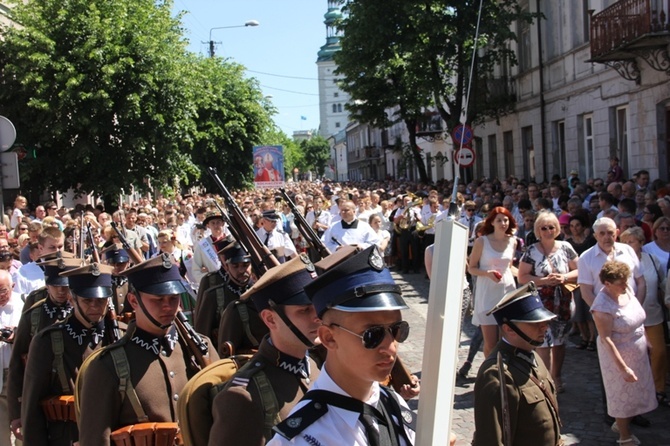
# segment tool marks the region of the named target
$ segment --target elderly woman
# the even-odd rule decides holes
[[[645,240],[643,229],[636,227],[632,227],[623,232],[620,237],[621,242],[630,245],[637,254],[646,283],[646,292],[642,305],[646,315],[644,324],[646,336],[650,345],[650,355],[652,372],[658,403],[670,408],[670,402],[665,393],[665,378],[667,371],[667,354],[663,327],[664,317],[662,303],[664,299],[666,276],[665,266],[654,256],[641,250]]]
[[[561,372],[565,354],[565,343],[568,334],[567,329],[571,315],[572,293],[567,293],[561,285],[568,283],[577,283],[577,265],[578,255],[570,243],[564,241],[556,240],[560,233],[559,220],[552,211],[541,211],[535,220],[534,229],[538,242],[528,247],[521,260],[519,266],[518,278],[519,284],[525,284],[533,280],[538,287],[538,291],[545,308],[554,313],[558,317],[549,322],[549,327],[545,335],[545,341],[536,351],[543,360],[550,371],[558,393],[564,392]]]
[[[598,332],[598,353],[607,402],[608,414],[616,419],[612,429],[619,432],[620,437],[617,443],[623,446],[631,446],[640,444],[638,439],[630,431],[630,421],[634,416],[654,410],[658,405],[655,397],[653,379],[647,352],[647,341],[643,326],[645,315],[642,306],[627,285],[631,272],[629,267],[624,262],[608,261],[603,266],[599,274],[603,287],[594,300],[591,309]]]
[[[643,246],[642,251],[653,255],[660,261],[662,265],[667,266],[670,260],[670,218],[665,216],[664,216],[657,219],[652,226],[653,241]]]

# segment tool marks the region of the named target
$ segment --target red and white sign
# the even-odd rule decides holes
[[[472,148],[466,147],[462,147],[461,149],[457,150],[455,156],[455,160],[459,165],[461,167],[469,167],[473,165],[475,161],[475,153]]]
[[[458,124],[454,129],[452,133],[452,139],[455,145],[460,146],[469,146],[474,138],[474,133],[472,128],[468,125]]]

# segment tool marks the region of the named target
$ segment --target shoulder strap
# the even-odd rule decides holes
[[[59,329],[50,331],[50,336],[54,358],[53,366],[59,379],[62,393],[66,395],[70,395],[74,393],[70,387],[68,378],[66,373],[64,361],[64,341],[62,333]]]
[[[148,417],[144,411],[138,397],[131,380],[129,362],[123,347],[109,349],[112,358],[116,373],[119,379],[119,391],[121,395],[121,399],[127,398],[133,409],[134,410],[139,422],[144,422],[148,421]]]
[[[30,334],[32,338],[38,330],[41,320],[42,311],[36,307],[38,303],[36,303],[31,310],[30,319],[31,323],[30,328]],[[42,301],[38,302],[41,306]]]
[[[279,414],[279,405],[273,388],[265,372],[261,370],[252,377],[258,389],[261,400],[261,403],[265,413],[264,422],[264,436],[268,439],[272,437],[272,428],[281,421]]]
[[[294,412],[287,418],[280,423],[273,427],[273,431],[285,438],[291,440],[297,436],[307,428],[328,412],[328,405],[312,400],[298,410]],[[309,392],[303,398],[307,399]]]
[[[256,346],[260,345],[260,343],[251,332],[250,323],[250,319],[249,315],[248,310],[245,303],[241,301],[236,301],[236,307],[240,316],[246,336],[253,345]]]

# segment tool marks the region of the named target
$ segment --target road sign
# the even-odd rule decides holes
[[[469,146],[472,141],[474,137],[474,133],[472,128],[467,125],[460,124],[455,127],[452,133],[452,138],[455,145],[460,146]]]
[[[16,189],[20,188],[20,183],[17,153],[13,152],[9,152],[0,154],[0,161],[2,165],[2,189]]]
[[[473,165],[475,161],[475,153],[472,148],[467,147],[463,147],[457,151],[455,157],[456,162],[458,163],[460,167],[469,167]]]
[[[12,122],[4,116],[0,116],[0,151],[3,152],[9,149],[14,143],[16,139],[16,131],[14,126]]]

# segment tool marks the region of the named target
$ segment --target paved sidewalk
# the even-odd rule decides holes
[[[573,344],[569,344],[563,369],[563,379],[566,391],[558,396],[563,427],[562,431],[566,445],[607,446],[615,446],[618,435],[610,431],[610,427],[603,423],[603,411],[597,365],[597,353],[576,349]],[[420,375],[422,363],[426,318],[428,307],[429,282],[423,274],[399,274],[392,272],[394,277],[403,290],[403,296],[410,308],[402,316],[410,323],[411,329],[409,339],[402,345],[400,351],[403,359],[412,372]],[[476,357],[468,380],[457,381],[454,404],[455,410],[452,422],[452,430],[458,437],[457,445],[461,446],[470,444],[474,430],[473,389],[475,376],[483,358],[481,351]],[[647,428],[633,426],[634,432],[644,446],[670,446],[670,409],[660,407],[646,416],[653,424]],[[459,363],[453,367],[459,367],[467,356],[470,338],[474,332],[474,328],[470,323],[468,318],[463,325],[459,351]],[[418,401],[410,401],[410,407],[417,409]]]

